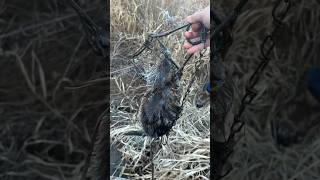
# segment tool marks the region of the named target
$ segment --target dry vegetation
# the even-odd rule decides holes
[[[0,138],[0,180],[33,180],[38,179],[44,180],[48,179],[53,180],[79,179],[86,156],[90,146],[90,139],[95,123],[106,107],[106,101],[105,68],[106,63],[102,58],[95,55],[86,40],[82,30],[80,20],[74,10],[61,1],[52,1],[32,0],[28,1],[12,0],[0,1]],[[106,23],[102,18],[105,11],[101,6],[101,1],[82,1],[81,6],[99,23]]]
[[[123,160],[124,167],[121,172],[122,176],[131,179],[151,179],[150,159],[150,138],[123,136],[122,134],[127,131],[141,128],[137,114],[141,98],[147,87],[147,83],[135,73],[134,68],[128,69],[132,65],[126,57],[134,52],[141,44],[148,33],[152,32],[169,30],[181,23],[186,16],[209,5],[209,1],[126,1],[124,0],[111,2],[111,70],[111,135],[114,143],[117,143],[120,150],[124,155]],[[190,98],[184,108],[183,114],[174,127],[169,137],[164,139],[165,144],[161,145],[154,151],[155,178],[160,179],[184,179],[188,177],[192,179],[208,179],[210,157],[209,140],[209,107],[200,110],[195,107],[192,102],[192,98]],[[170,49],[175,60],[181,64],[184,59],[184,51],[182,48],[183,40],[182,35],[183,31],[181,31],[162,39]],[[138,65],[148,70],[153,71],[149,67],[158,60],[155,56],[145,53],[137,59]],[[186,86],[194,69],[194,60],[186,68],[183,79],[183,84]],[[203,59],[205,63],[203,66],[204,71],[201,75],[203,80],[206,73],[206,67],[209,57],[209,50]],[[202,82],[200,80],[196,82],[191,90],[191,97]]]
[[[106,75],[105,62],[93,53],[80,30],[80,22],[74,11],[65,5],[58,4],[57,0],[46,2],[39,0],[22,1],[18,0],[2,0],[0,4],[0,171],[0,179],[6,180],[33,179],[79,179],[86,155],[89,149],[90,137],[96,121],[106,108],[105,92],[108,87],[104,84]],[[305,1],[297,0],[287,19],[288,25],[279,36],[277,48],[274,52],[274,56],[259,86],[259,94],[254,103],[246,112],[244,117],[247,123],[243,132],[244,136],[238,144],[231,159],[235,169],[226,179],[242,180],[246,179],[317,180],[320,176],[320,135],[314,134],[302,144],[286,149],[276,147],[271,139],[269,121],[277,117],[277,111],[287,112],[284,106],[294,95],[294,88],[306,67],[313,66],[319,67],[320,19],[320,0],[311,0]],[[122,136],[121,133],[140,127],[136,114],[140,103],[140,99],[147,87],[145,82],[136,75],[126,56],[134,51],[144,40],[146,33],[173,28],[175,22],[179,23],[188,15],[208,5],[209,1],[188,0],[161,1],[143,0],[111,0],[111,118],[111,135],[119,150],[124,153],[123,161],[125,165],[121,173],[130,179],[150,179],[150,162],[146,156],[150,150],[148,138]],[[163,146],[159,147],[154,161],[157,179],[208,179],[209,161],[209,108],[197,109],[192,102],[194,94],[203,82],[205,74],[200,74],[192,89],[182,115]],[[265,34],[270,31],[272,24],[270,14],[273,1],[251,1],[248,7],[239,19],[234,32],[234,43],[230,49],[225,62],[232,71],[234,80],[239,90],[238,94],[243,94],[244,85],[253,69],[258,65],[258,47]],[[183,40],[180,32],[169,37],[166,42],[173,51],[173,58],[182,63],[184,52],[181,47]],[[101,2],[97,0],[81,0],[82,6],[97,20],[102,18]],[[193,71],[193,61],[186,69],[183,81],[185,86]],[[139,61],[143,67],[151,66],[151,57],[146,54]],[[171,24],[166,15],[166,11],[176,20]],[[204,59],[208,62],[208,54]],[[96,13],[99,9],[101,14]]]
[[[320,140],[316,133],[311,136],[312,141],[306,139],[303,143],[288,149],[278,148],[272,141],[269,124],[272,119],[285,117],[278,114],[288,114],[288,109],[284,106],[290,99],[294,98],[295,88],[306,67],[315,66],[319,67],[320,17],[320,3],[316,0],[309,1],[295,1],[286,21],[287,25],[277,37],[277,47],[273,54],[272,60],[258,86],[259,93],[255,100],[245,113],[244,118],[247,123],[243,131],[244,136],[235,148],[235,152],[231,159],[235,169],[226,179],[291,179],[318,179],[320,175]],[[124,168],[120,168],[122,176],[131,179],[150,179],[150,167],[148,155],[150,150],[148,138],[122,136],[122,133],[135,129],[140,129],[139,121],[136,116],[141,97],[146,89],[146,83],[138,77],[132,69],[132,65],[126,57],[142,44],[147,33],[161,30],[170,29],[170,24],[166,24],[165,15],[166,10],[178,22],[182,22],[183,18],[207,5],[209,1],[157,1],[141,0],[129,1],[111,1],[111,103],[112,107],[111,112],[111,136],[119,149],[124,154],[123,161]],[[203,82],[201,74],[193,87],[182,116],[174,127],[164,145],[157,149],[154,161],[156,170],[154,175],[158,179],[207,179],[209,166],[209,108],[196,109],[192,103],[192,99],[195,92]],[[227,55],[225,63],[231,70],[233,77],[238,89],[238,95],[242,95],[244,91],[244,86],[250,75],[259,62],[259,45],[266,34],[272,30],[272,1],[262,0],[264,1],[251,1],[239,19],[234,30],[234,42]],[[173,55],[176,60],[181,62],[184,52],[181,48],[183,39],[179,33],[170,37],[166,43],[173,51]],[[139,59],[140,65],[147,68],[153,57],[146,55]],[[191,63],[185,74],[184,83],[189,79],[193,71]],[[215,6],[219,6],[219,2],[214,2]],[[225,7],[216,7],[223,10]]]

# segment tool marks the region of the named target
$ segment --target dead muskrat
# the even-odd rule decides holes
[[[179,85],[180,80],[182,73],[182,69],[177,66],[171,58],[168,51],[166,51],[163,58],[157,67],[156,74],[153,85],[149,91],[145,94],[142,100],[139,112],[140,121],[142,124],[144,131],[148,136],[155,137],[160,137],[169,133],[179,117],[182,110],[182,106],[180,102],[182,95],[182,91]]]
[[[151,77],[152,81],[152,86],[145,94],[142,99],[139,111],[139,116],[144,132],[136,131],[127,132],[125,135],[147,135],[151,137],[156,138],[167,135],[175,124],[181,113],[183,108],[183,102],[185,99],[185,95],[182,101],[182,90],[180,86],[180,82],[183,70],[188,61],[190,60],[193,55],[192,54],[187,57],[181,67],[180,67],[172,60],[170,51],[157,38],[165,36],[174,32],[182,28],[187,27],[187,31],[191,26],[191,24],[187,24],[173,30],[158,34],[150,34],[148,39],[140,49],[133,55],[131,57],[137,56],[146,49],[151,49],[155,46],[150,45],[152,41],[156,39],[159,43],[162,56],[160,61]],[[201,23],[201,35],[199,41],[192,39],[187,41],[194,45],[202,43],[205,43],[206,37],[209,31]]]

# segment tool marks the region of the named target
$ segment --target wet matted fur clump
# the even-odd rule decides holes
[[[153,86],[145,95],[142,100],[139,117],[142,124],[144,130],[146,134],[152,137],[159,137],[168,134],[172,127],[175,123],[179,117],[183,106],[180,105],[180,100],[182,95],[182,91],[179,85],[180,75],[176,73],[177,67],[175,67],[169,59],[169,57],[165,57],[159,64],[156,73],[156,78]]]

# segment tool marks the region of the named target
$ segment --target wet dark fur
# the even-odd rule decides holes
[[[179,117],[182,109],[181,104],[180,106],[181,92],[178,83],[180,79],[180,76],[176,74],[176,67],[172,64],[168,58],[164,58],[158,66],[157,77],[152,88],[146,93],[142,100],[140,111],[140,120],[142,124],[144,130],[146,134],[152,137],[159,137],[168,134]]]

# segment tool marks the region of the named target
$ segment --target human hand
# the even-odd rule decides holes
[[[191,27],[191,31],[187,31],[184,35],[186,39],[200,38],[199,37],[199,33],[201,25],[199,24],[202,23],[206,28],[210,29],[210,6],[209,6],[204,9],[195,13],[194,14],[187,17],[186,20],[187,22],[192,24]],[[201,43],[197,45],[193,45],[189,43],[186,40],[186,42],[183,46],[187,51],[188,54],[192,54],[210,46],[210,42],[209,35],[207,35],[205,44]]]

